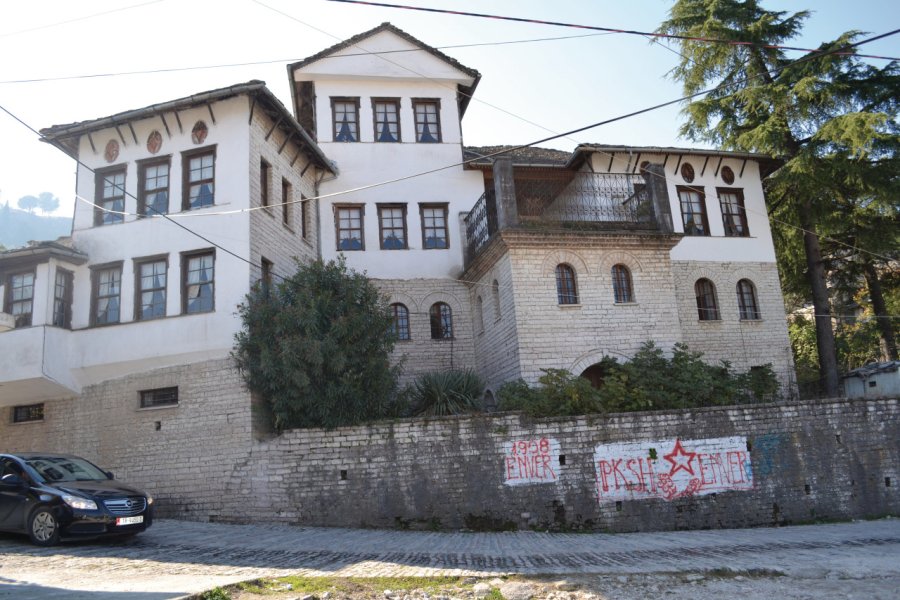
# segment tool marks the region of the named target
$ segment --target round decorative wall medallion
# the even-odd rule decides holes
[[[200,120],[194,126],[191,134],[192,140],[194,144],[200,144],[204,142],[208,134],[208,128],[204,121]]]
[[[159,131],[155,130],[148,135],[146,146],[148,151],[152,154],[156,154],[160,150],[162,143],[162,137]]]
[[[690,183],[694,181],[695,175],[694,169],[692,165],[688,162],[684,162],[681,166],[680,171],[682,178],[685,182]]]
[[[109,163],[113,162],[118,158],[119,154],[119,143],[113,139],[108,142],[105,148],[104,155],[105,160]]]
[[[721,170],[721,175],[722,179],[725,183],[729,185],[733,184],[735,179],[735,175],[732,169],[728,166],[724,166]]]

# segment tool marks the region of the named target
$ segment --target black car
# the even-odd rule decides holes
[[[0,454],[0,530],[27,534],[34,544],[51,546],[62,539],[99,537],[107,535],[132,535],[145,530],[153,522],[153,498],[144,492],[114,480],[112,474],[81,458],[70,455],[42,453],[22,453],[18,454]]]

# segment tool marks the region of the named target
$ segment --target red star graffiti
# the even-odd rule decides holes
[[[669,473],[670,476],[675,474],[680,468],[693,476],[694,472],[692,468],[691,463],[696,455],[696,453],[686,451],[682,445],[680,439],[676,439],[672,452],[662,457],[673,465]]]

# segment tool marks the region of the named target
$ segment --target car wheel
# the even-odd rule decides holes
[[[51,510],[46,507],[38,507],[32,514],[29,520],[28,529],[28,533],[32,543],[42,546],[49,546],[58,543],[59,539],[59,523]]]

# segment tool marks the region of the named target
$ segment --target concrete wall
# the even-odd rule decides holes
[[[399,422],[330,431],[299,429],[253,447],[252,454],[232,469],[220,518],[237,521],[258,520],[307,525],[401,527],[582,529],[614,532],[780,525],[820,519],[847,519],[900,513],[898,486],[900,407],[895,400],[765,405],[704,409],[665,413],[640,413],[533,421],[513,414]]]

